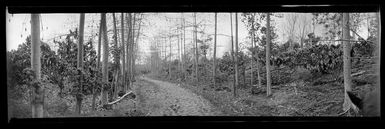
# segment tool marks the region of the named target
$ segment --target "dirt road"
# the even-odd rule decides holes
[[[207,100],[200,96],[195,94],[190,91],[180,87],[176,84],[155,80],[145,77],[141,77],[138,81],[138,85],[135,86],[134,89],[137,95],[137,109],[146,114],[146,116],[215,116],[221,114],[221,112],[215,110],[213,105]]]

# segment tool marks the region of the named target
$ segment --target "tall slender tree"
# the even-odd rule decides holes
[[[33,75],[35,80],[39,82],[41,78],[41,60],[40,47],[41,43],[40,38],[40,14],[31,14],[31,41],[31,67],[33,71]],[[32,93],[32,100],[31,104],[32,110],[32,118],[42,118],[44,113],[43,104],[44,106],[44,90],[42,86],[38,84],[33,86],[31,91]]]
[[[196,13],[194,13],[194,34],[195,50],[195,71],[196,81],[199,82],[198,67],[198,57],[199,59],[198,51],[197,36],[197,30],[196,17]]]
[[[239,78],[238,63],[238,58],[239,54],[238,47],[238,13],[235,13],[235,93],[234,91],[235,97],[237,96],[236,91],[236,90],[239,85]]]
[[[117,78],[119,77],[117,77],[119,70],[119,58],[118,53],[115,53],[114,56],[115,60],[114,64],[115,62],[115,73],[114,78],[115,80],[113,96],[114,98],[118,98],[117,97],[118,86],[117,83],[116,83],[118,79]],[[114,36],[113,36],[115,44],[115,51],[118,51],[118,42],[117,35],[118,35],[117,31],[116,22],[115,13],[112,14],[113,18],[114,32]]]
[[[101,48],[101,44],[103,29],[102,20],[101,18],[99,28],[99,32],[98,37],[99,35],[98,41],[98,45],[97,60],[97,70],[101,69],[100,68],[100,62]],[[96,109],[96,86],[95,84],[92,88],[93,97],[92,100],[92,111],[95,111]]]
[[[216,86],[216,55],[217,39],[217,14],[215,11],[215,32],[214,36],[215,34],[214,41],[214,47],[213,62],[213,83],[215,88]]]
[[[134,78],[134,64],[135,66],[134,62],[135,60],[134,56],[135,50],[134,52],[135,41],[134,36],[135,38],[135,29],[136,17],[136,13],[133,13],[132,25],[131,30],[132,31],[131,36],[130,51],[130,80],[129,78],[130,82],[130,86],[134,86],[132,85]]]
[[[181,72],[181,43],[182,39],[180,38],[182,38],[181,33],[181,25],[180,25],[177,30],[178,47],[178,61],[179,59],[178,64],[178,78],[179,82],[177,83],[180,83],[181,78],[179,73]]]
[[[380,59],[379,57],[381,53],[380,54],[381,44],[381,29],[379,27],[381,27],[381,19],[380,14],[379,12],[375,14],[375,21],[378,26],[376,27],[378,27],[376,31],[377,32],[375,32],[378,37],[375,44],[376,45],[376,49],[374,51],[374,55],[376,60],[376,64],[374,68],[375,69],[377,69],[375,74],[378,76],[380,76]],[[375,112],[376,112],[380,113],[377,115],[380,116],[381,112],[381,102],[380,98],[379,98],[375,100],[377,100],[377,104],[379,104],[379,108],[377,108]],[[380,86],[380,78],[377,78],[376,88],[379,90],[376,90],[377,94],[379,94],[381,93]],[[379,97],[378,95],[377,97]]]
[[[141,24],[142,26],[141,22],[142,23],[143,14],[137,14],[140,15],[140,19],[139,17],[138,20],[139,24],[138,22],[138,28],[135,40],[135,48],[133,64],[134,64],[133,67],[133,72],[134,74],[136,69],[135,64],[138,52],[137,49],[138,51],[138,44],[140,36]],[[135,73],[134,76],[135,78]]]
[[[129,82],[131,81],[129,79],[130,75],[129,77],[130,67],[129,68],[131,60],[130,58],[131,58],[129,53],[132,52],[128,50],[130,50],[131,34],[132,25],[131,23],[132,17],[131,13],[128,13],[127,24],[128,22],[128,34],[127,38],[126,53],[126,82],[127,80],[126,84],[129,90],[130,89],[131,89],[130,85],[131,86]]]
[[[286,20],[288,24],[287,28],[285,28],[287,33],[289,34],[289,50],[293,50],[294,44],[293,45],[294,41],[295,36],[294,38],[294,36],[296,28],[296,23],[298,19],[298,16],[300,15],[293,13],[295,14],[287,14],[286,16]]]
[[[312,33],[314,36],[315,38],[315,35],[314,30],[315,32],[315,28],[316,20],[315,22],[316,18],[313,14],[312,16],[312,26],[313,30],[312,28]],[[313,38],[312,37],[308,37],[310,38],[310,42],[309,46],[312,47],[313,42]]]
[[[266,38],[267,36],[266,49],[266,67],[267,75],[266,73],[267,79],[267,96],[270,96],[271,94],[271,79],[270,62],[270,54],[271,44],[270,46],[271,42],[270,33],[271,33],[270,26],[270,13],[266,13],[267,17],[267,21],[266,25],[267,27],[267,33]]]
[[[103,32],[104,41],[103,46],[103,52],[102,75],[103,86],[102,91],[102,101],[101,99],[102,105],[103,105],[107,104],[108,100],[108,91],[106,89],[108,82],[108,49],[108,39],[107,32],[106,17],[106,13],[102,13]]]
[[[164,64],[166,67],[167,63],[167,37],[163,37],[163,42],[164,40],[163,44],[164,54]]]
[[[186,55],[185,50],[186,46],[185,48],[186,35],[186,32],[185,19],[183,14],[183,56],[182,59],[183,57],[183,62],[182,66],[183,66],[182,70],[184,74],[184,78],[185,77],[187,76],[184,68],[185,62],[185,53]]]
[[[122,57],[122,77],[123,91],[126,92],[127,90],[126,80],[126,76],[125,72],[126,68],[125,65],[126,67],[126,54],[124,38],[124,29],[125,31],[124,24],[124,13],[121,13],[121,34],[122,46],[121,50],[122,49],[121,53]]]
[[[343,45],[343,63],[344,81],[344,88],[345,92],[344,93],[345,97],[343,105],[344,112],[350,109],[352,105],[350,100],[347,94],[347,91],[351,91],[351,86],[352,82],[351,75],[351,59],[350,55],[351,47],[350,42],[347,40],[350,40],[350,35],[349,19],[349,13],[343,13],[343,24],[342,22],[343,30],[343,40],[344,38]]]
[[[256,51],[255,55],[257,55],[256,58],[256,67],[257,71],[258,85],[260,88],[262,85],[262,83],[260,73],[260,68],[259,55],[258,57],[259,53],[259,48],[255,42],[254,40],[254,46],[256,47]]]
[[[100,21],[99,31],[98,46],[97,60],[97,64],[98,70],[100,68],[100,64],[101,56],[100,57],[101,53],[101,42],[103,33],[102,18]]]
[[[78,39],[79,37],[78,44],[78,50],[77,61],[77,65],[79,72],[80,77],[79,80],[79,86],[80,88],[76,96],[76,108],[75,110],[77,114],[81,114],[81,107],[83,96],[82,97],[83,85],[83,77],[82,73],[83,69],[83,50],[84,32],[84,28],[85,14],[81,12],[80,17],[79,30],[79,34]]]
[[[253,66],[254,52],[252,51],[251,55],[250,66],[251,70],[250,85],[253,86],[253,79],[254,81],[253,76]],[[254,44],[253,46],[254,42],[254,22],[255,18],[254,14],[252,18],[251,33],[252,31],[251,36],[251,48],[254,49]]]
[[[235,62],[234,50],[234,46],[233,33],[233,25],[232,20],[233,22],[232,17],[232,13],[230,13],[230,18],[231,34],[231,51],[232,61]],[[236,77],[237,76],[233,75],[233,94],[234,98],[236,95],[236,84],[235,79],[236,81]],[[235,63],[232,64],[235,65]]]
[[[171,41],[172,37],[173,36],[169,35],[169,51],[170,49],[169,54],[169,60],[170,60],[168,64],[168,72],[169,74],[168,73],[170,80],[172,77],[171,71],[172,59],[172,50]]]
[[[180,26],[178,34],[179,38],[178,48],[179,50],[178,49],[179,55],[179,74],[180,72],[179,77],[180,82],[179,83],[181,82],[182,78],[183,70],[182,72],[183,66],[183,59],[182,54],[183,56],[183,49],[182,51],[183,43],[182,45],[183,39],[183,20],[182,16],[183,18],[183,13],[181,13]]]

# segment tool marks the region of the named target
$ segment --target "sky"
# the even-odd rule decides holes
[[[143,34],[139,40],[139,51],[140,55],[149,55],[150,51],[149,47],[153,37],[160,33],[163,33],[171,27],[176,27],[175,23],[180,23],[179,19],[183,16],[187,22],[193,23],[193,18],[192,13],[168,13],[145,13],[141,30]],[[79,22],[79,14],[41,14],[41,37],[42,41],[48,42],[51,47],[56,47],[49,41],[54,37],[68,33],[69,29],[72,29],[78,26]],[[17,49],[18,45],[25,41],[26,36],[30,34],[30,14],[9,14],[7,11],[6,18],[6,40],[7,51],[14,49]],[[86,14],[85,29],[85,42],[92,36],[95,36],[99,32],[98,25],[99,27],[100,14]],[[272,25],[275,25],[278,36],[277,42],[283,42],[287,40],[287,33],[285,29],[288,23],[285,18],[287,15],[291,15],[293,13],[283,13],[284,17],[280,18],[272,17],[273,22]],[[231,31],[229,13],[218,13],[218,23],[217,34],[231,35]],[[197,13],[197,23],[201,22],[207,25],[205,32],[210,34],[214,34],[214,13]],[[230,50],[231,46],[230,37],[221,35],[217,36],[217,57],[221,57],[225,52]],[[239,42],[249,42],[247,38],[247,30],[245,24],[240,20],[241,16],[238,13],[238,30]],[[186,33],[186,39],[187,37],[186,46],[187,48],[192,47],[191,39],[192,37],[192,28],[187,28]],[[306,21],[310,22],[311,17],[311,13],[301,13],[297,22]],[[324,30],[321,25],[317,25],[315,28],[316,35],[321,35]],[[112,27],[112,14],[107,14],[108,27]],[[175,40],[173,43],[173,48],[172,52],[177,56],[177,44]],[[119,24],[116,26],[120,27],[120,14],[116,14],[117,19]],[[365,31],[358,31],[364,38],[367,35]],[[112,31],[108,34],[111,40],[112,35]],[[95,45],[96,45],[98,39],[94,37]],[[233,21],[235,18],[235,13],[233,16]],[[233,25],[233,30],[235,33],[235,28]],[[360,30],[365,30],[365,27]],[[209,53],[209,56],[213,53]]]
[[[47,42],[52,40],[52,38],[61,35],[68,33],[69,29],[75,27],[79,22],[79,14],[56,14],[41,14],[41,23],[40,27],[41,35],[41,40]],[[31,28],[30,23],[30,14],[9,14],[7,11],[6,20],[7,20],[6,25],[6,43],[7,51],[14,49],[17,49],[18,45],[24,42],[27,36],[30,35]],[[87,19],[85,26],[85,31],[86,37],[95,32],[96,26],[91,27],[90,24],[93,22],[89,21],[92,19]],[[95,17],[96,14],[88,14],[87,16],[91,17]],[[54,47],[54,44],[48,44],[52,47]]]
[[[54,46],[54,44],[50,44],[49,40],[58,35],[66,34],[70,28],[76,27],[79,21],[79,14],[41,14],[41,37],[42,41],[48,42],[50,46]],[[30,34],[30,14],[16,14],[12,15],[7,12],[6,19],[7,19],[6,26],[6,31],[7,51],[14,49],[17,49],[18,45],[24,42],[26,37]],[[168,26],[172,26],[172,22],[166,21],[164,17],[165,16],[172,18],[180,18],[182,14],[178,13],[166,13],[158,14],[146,14],[148,22],[147,26],[142,27],[143,32],[147,38],[141,38],[140,42],[142,42],[141,52],[149,54],[149,40],[145,40],[155,35],[162,30],[167,30]],[[220,34],[230,35],[230,27],[229,14],[219,13],[218,16],[218,29],[217,33]],[[217,37],[218,45],[218,56],[216,57],[221,57],[224,52],[229,50],[230,44],[230,37],[220,35]],[[214,20],[214,14],[203,13],[197,13],[197,21],[198,23],[203,20],[208,24],[214,26],[213,22]],[[88,13],[86,17],[85,33],[89,35],[92,33],[97,33],[98,29],[97,29],[99,17],[94,18],[95,23],[93,28],[87,28],[87,24],[92,24],[86,21],[91,19]],[[247,33],[246,29],[243,23],[239,19],[239,38],[241,42],[246,37]],[[186,21],[193,22],[192,13],[187,13],[183,15],[186,19]],[[190,32],[192,28],[187,28],[186,35],[187,40],[192,37],[192,33]],[[208,33],[214,34],[214,28],[206,27],[205,31]],[[192,41],[188,40],[185,42],[188,43]],[[187,47],[191,47],[191,45],[186,45]],[[94,32],[90,32],[91,29]],[[235,26],[233,29],[235,30]]]

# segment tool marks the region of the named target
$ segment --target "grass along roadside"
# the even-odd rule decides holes
[[[295,81],[291,83],[278,85],[274,85],[272,91],[272,97],[266,97],[265,93],[255,95],[251,95],[251,88],[238,88],[237,93],[239,97],[234,98],[231,91],[221,90],[223,91],[217,91],[208,85],[193,84],[193,82],[181,83],[180,86],[191,91],[196,94],[200,95],[211,102],[217,109],[221,111],[223,116],[337,116],[342,113],[343,93],[343,84],[339,81],[330,82],[323,84],[314,85],[316,81],[332,78],[337,75],[333,74],[325,75],[317,79],[310,82],[304,81]],[[361,85],[353,87],[353,91],[367,89],[371,85]],[[179,82],[166,79],[162,79],[161,77],[153,75],[149,75],[149,77],[160,80],[176,83]],[[231,87],[231,81],[228,83],[224,83],[221,87]]]

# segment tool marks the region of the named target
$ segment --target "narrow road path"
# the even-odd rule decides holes
[[[146,114],[146,116],[213,116],[221,114],[219,111],[215,111],[214,107],[209,101],[198,95],[197,95],[186,89],[182,88],[175,84],[161,81],[155,80],[145,77],[141,77],[138,81],[139,81],[138,85],[134,88],[137,94],[138,102],[137,109]]]

